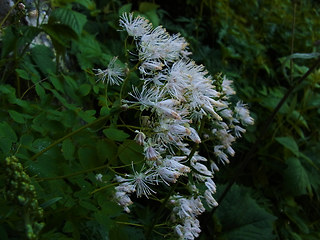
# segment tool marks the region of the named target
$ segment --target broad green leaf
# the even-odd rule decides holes
[[[25,124],[25,116],[27,115],[19,113],[13,110],[9,110],[8,112],[10,116],[15,122],[23,124],[24,122]]]
[[[276,140],[278,142],[282,145],[287,149],[291,151],[294,155],[299,156],[300,153],[299,148],[297,144],[294,139],[290,136],[288,137],[277,137]]]
[[[38,96],[39,96],[41,100],[44,99],[45,99],[45,94],[46,96],[44,88],[39,84],[36,84],[35,87],[36,92]]]
[[[9,54],[10,52],[20,48],[29,43],[41,32],[41,29],[31,26],[20,25],[19,27],[15,27],[18,25],[11,25],[6,28],[5,29],[2,40],[2,45],[1,58],[3,58]]]
[[[97,64],[100,63],[100,59],[102,54],[102,51],[99,43],[95,38],[94,36],[84,33],[78,41],[74,41],[72,44],[72,50],[76,56],[79,64],[82,69],[94,68],[93,67],[95,63]]]
[[[85,169],[93,168],[98,166],[101,165],[102,165],[97,156],[95,149],[92,147],[80,147],[78,151],[78,156],[80,160],[81,166]]]
[[[4,153],[8,153],[10,151],[12,144],[13,143],[17,141],[17,136],[15,132],[10,126],[7,122],[0,122],[0,148]]]
[[[65,159],[70,161],[74,159],[75,147],[75,146],[70,138],[67,139],[62,142],[62,152]]]
[[[141,2],[139,6],[139,12],[143,13],[151,11],[153,11],[159,8],[159,5],[155,4],[156,3],[145,2]]]
[[[273,234],[273,224],[276,218],[264,208],[258,204],[256,200],[251,197],[247,189],[243,187],[237,185],[233,185],[231,189],[226,196],[217,209],[216,214],[220,223],[221,223],[222,229],[221,235],[219,239],[234,240],[271,240],[276,238]]]
[[[91,89],[91,85],[87,84],[82,84],[81,86],[80,84],[79,91],[80,95],[82,96],[86,96],[90,93]]]
[[[29,80],[31,79],[31,77],[25,70],[21,69],[16,69],[15,71],[17,72],[18,76],[24,79]]]
[[[52,22],[58,22],[65,25],[69,26],[77,35],[80,35],[87,20],[86,16],[80,13],[67,8],[58,8],[54,9],[50,16],[49,23]]]
[[[103,132],[107,138],[109,138],[111,140],[119,141],[123,141],[129,137],[131,135],[129,135],[122,130],[117,129],[112,127],[106,129],[104,129]]]
[[[57,197],[53,198],[41,204],[40,206],[45,209],[46,208],[61,200],[62,199],[64,198],[61,197]]]
[[[119,8],[118,13],[120,17],[123,13],[127,13],[131,12],[132,7],[132,3],[127,3],[129,4],[125,4]]]
[[[27,146],[31,146],[34,139],[35,138],[31,135],[25,134],[27,135],[22,135],[20,138],[20,144]]]
[[[118,151],[118,155],[122,163],[129,165],[133,162],[133,163],[137,163],[142,162],[144,158],[143,154],[143,150],[141,146],[136,143],[135,141],[131,140],[125,140],[122,145],[119,146]]]
[[[105,139],[104,140],[98,141],[96,144],[98,158],[99,158],[101,162],[105,162],[106,160],[110,161],[111,165],[115,160],[116,162],[117,150],[117,145],[112,141]]]
[[[52,49],[43,45],[35,45],[31,50],[31,55],[33,60],[36,64],[38,68],[43,74],[54,73],[56,69],[56,64],[53,60],[55,59],[54,52],[53,54]]]
[[[91,10],[91,11],[96,9],[96,3],[92,0],[76,0],[76,2],[82,5],[88,9]]]
[[[85,121],[89,123],[95,120],[96,119],[94,115],[95,115],[96,111],[94,110],[88,110],[86,111],[79,111],[78,113],[79,117],[83,119]]]
[[[295,196],[297,196],[309,193],[310,194],[312,194],[312,190],[310,182],[307,171],[301,163],[299,159],[294,157],[293,157],[286,159],[286,162],[288,166],[284,173],[284,181],[286,188],[287,189]]]
[[[78,38],[77,34],[74,32],[72,28],[66,25],[60,24],[44,24],[41,26],[44,31],[49,35],[53,42],[53,44],[57,52],[60,54],[64,51],[64,47],[68,46],[68,41],[73,40]]]
[[[64,93],[64,89],[63,84],[59,78],[57,78],[59,77],[53,74],[49,74],[49,79],[52,84],[56,90],[60,91],[60,92]]]

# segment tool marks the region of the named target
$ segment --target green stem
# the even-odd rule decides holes
[[[123,98],[123,95],[124,89],[126,85],[128,80],[131,73],[132,72],[136,70],[140,64],[141,62],[139,61],[133,68],[128,71],[127,75],[122,84],[120,92],[120,102]]]
[[[82,171],[76,172],[69,174],[61,176],[52,177],[46,178],[40,178],[36,180],[40,181],[55,180],[67,178],[83,174],[84,173],[96,171],[102,169],[107,168],[110,166],[107,164],[105,165],[89,169],[84,170]]]
[[[97,192],[110,187],[114,186],[119,185],[118,181],[117,183],[110,184],[96,189],[90,193],[91,195],[96,193]]]
[[[2,26],[8,18],[13,10],[19,3],[21,1],[16,1],[16,2],[10,9],[6,15],[3,19],[0,24],[0,29]]]
[[[51,144],[46,148],[39,152],[33,156],[32,155],[31,160],[34,160],[44,153],[46,152],[61,142],[70,137],[75,135],[83,130],[92,126],[99,122],[104,121],[102,120],[106,120],[110,117],[110,113],[109,115],[101,117],[92,122],[87,124],[72,132],[57,140]]]

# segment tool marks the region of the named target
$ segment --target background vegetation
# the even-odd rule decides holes
[[[1,166],[0,239],[143,239],[158,206],[156,202],[140,199],[131,214],[126,214],[112,199],[114,173],[110,169],[121,164],[130,164],[131,159],[141,159],[142,150],[136,147],[131,134],[120,127],[113,125],[118,121],[127,119],[131,115],[115,112],[119,104],[119,90],[117,86],[106,89],[104,84],[97,82],[92,70],[96,67],[106,67],[112,56],[123,55],[123,33],[118,31],[118,16],[125,11],[137,11],[151,21],[155,26],[162,25],[171,33],[180,32],[190,43],[190,48],[197,63],[203,63],[212,75],[221,72],[233,80],[240,98],[248,103],[256,124],[249,128],[243,139],[235,147],[237,153],[228,166],[220,166],[220,172],[216,175],[218,208],[201,215],[202,232],[199,239],[227,239],[234,240],[277,239],[312,240],[320,239],[320,129],[320,73],[318,56],[320,35],[319,6],[318,1],[304,0],[297,1],[281,0],[258,1],[248,0],[205,0],[171,1],[135,2],[115,0],[51,0],[48,23],[26,24],[24,12],[17,7],[1,26],[0,93],[0,160]],[[162,226],[170,211],[165,208],[156,225],[151,239],[173,238],[171,226]],[[43,7],[44,2],[36,4],[29,1],[25,4],[28,12]],[[104,182],[99,182],[94,176],[102,172]],[[202,149],[208,158],[213,157],[210,150]],[[35,40],[42,44],[35,46]],[[131,81],[138,81],[133,75]],[[109,98],[105,98],[106,90]]]

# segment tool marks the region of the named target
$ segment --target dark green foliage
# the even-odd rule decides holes
[[[21,220],[31,208],[17,212],[19,203],[15,200],[10,203],[6,184],[13,176],[5,162],[6,157],[16,156],[37,194],[32,196],[44,213],[40,220],[46,224],[36,235],[41,239],[144,239],[145,228],[155,216],[151,209],[158,209],[162,199],[150,199],[149,205],[137,198],[138,205],[130,215],[124,213],[122,208],[113,201],[114,169],[130,167],[131,162],[143,164],[143,149],[133,141],[134,130],[116,124],[121,120],[132,117],[120,107],[120,86],[105,87],[102,82],[98,82],[91,69],[100,67],[104,69],[114,55],[124,55],[124,34],[118,31],[118,18],[123,12],[136,11],[150,20],[155,26],[164,25],[171,33],[180,32],[189,42],[196,61],[204,64],[212,75],[222,72],[232,79],[241,98],[248,102],[257,124],[249,129],[245,137],[235,148],[237,154],[228,169],[222,167],[215,179],[218,184],[217,200],[221,196],[226,185],[235,183],[220,201],[217,210],[208,214],[211,221],[203,223],[201,239],[241,240],[266,239],[306,239],[315,240],[320,238],[320,147],[319,143],[320,137],[320,72],[319,67],[296,87],[299,80],[318,59],[320,30],[319,15],[319,4],[315,1],[287,1],[274,0],[268,1],[220,0],[158,1],[52,0],[52,10],[48,23],[34,27],[24,25],[20,18],[14,19],[8,27],[1,26],[0,71],[0,185],[1,189],[0,208],[0,239],[26,239],[28,233],[24,229],[29,225]],[[171,239],[171,226],[155,226],[154,239]],[[291,86],[295,86],[292,92],[271,121],[266,122]],[[48,35],[54,46],[31,43],[39,34]],[[255,145],[256,149],[249,162],[243,157]],[[128,83],[139,83],[139,77],[132,73]],[[212,149],[200,149],[208,158],[212,157]],[[99,172],[104,174],[102,182],[94,178]],[[123,64],[128,59],[119,59],[119,64]],[[163,216],[163,223],[168,222],[168,216]],[[123,89],[124,95],[129,89]]]

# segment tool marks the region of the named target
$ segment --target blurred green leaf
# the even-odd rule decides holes
[[[128,138],[131,135],[129,135],[122,130],[117,129],[112,127],[106,129],[104,129],[103,132],[107,138],[109,138],[111,140],[119,141],[121,142]]]
[[[52,11],[52,12],[50,16],[49,23],[53,22],[69,26],[78,36],[80,35],[87,20],[86,16],[80,13],[67,8],[57,8]]]
[[[243,187],[237,185],[233,185],[227,196],[225,198],[216,211],[216,214],[222,227],[221,239],[232,240],[254,240],[258,239],[265,240],[271,240],[276,238],[273,234],[273,224],[277,217],[274,216],[261,206],[260,206],[256,200],[252,198],[247,190]],[[222,191],[222,185],[218,188]]]
[[[120,160],[123,164],[129,165],[133,162],[134,163],[138,163],[143,161],[144,157],[142,153],[143,153],[143,151],[142,147],[132,140],[126,140],[119,146],[118,151],[118,153]]]
[[[282,145],[287,149],[291,151],[294,155],[299,156],[300,153],[299,148],[295,140],[290,136],[288,137],[277,137],[276,140],[278,142]]]
[[[285,160],[288,166],[284,173],[284,181],[286,188],[287,189],[295,196],[299,195],[308,194],[306,193],[312,194],[312,190],[310,182],[308,175],[308,173],[298,158],[292,157]]]

